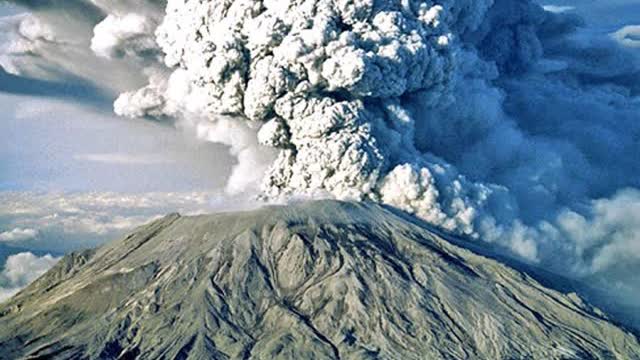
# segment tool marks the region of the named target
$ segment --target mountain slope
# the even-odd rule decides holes
[[[282,207],[270,207],[251,212],[191,217],[172,215],[137,230],[126,238],[95,250],[68,255],[53,269],[0,308],[0,355],[6,358],[195,359],[228,358],[371,359],[640,359],[640,345],[634,336],[608,321],[604,315],[574,295],[565,295],[544,287],[527,275],[449,243],[426,228],[410,222],[391,211],[376,205],[321,201]]]

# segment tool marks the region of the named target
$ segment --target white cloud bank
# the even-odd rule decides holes
[[[194,214],[211,211],[214,207],[213,202],[217,195],[205,192],[181,193],[143,193],[137,194],[107,193],[62,193],[0,192],[0,228],[8,228],[14,230],[3,232],[0,236],[1,240],[19,242],[22,247],[58,253],[79,248],[96,245],[119,236],[152,220],[173,212],[179,212],[183,214]]]
[[[0,233],[0,241],[11,242],[17,242],[32,239],[38,235],[38,231],[33,229],[23,228],[15,228],[11,230],[5,231]]]
[[[634,48],[640,48],[640,25],[630,25],[624,27],[616,32],[612,35],[614,39],[618,41],[621,45]]]
[[[29,252],[25,252],[10,256],[7,260],[3,270],[0,273],[0,302],[4,301],[16,293],[21,289],[39,277],[56,264],[59,258],[55,258],[50,255],[39,257]]]

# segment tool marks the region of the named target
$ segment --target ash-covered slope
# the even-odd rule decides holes
[[[607,320],[604,315],[573,295],[565,295],[545,287],[523,273],[449,243],[432,232],[378,205],[322,201],[283,207],[271,207],[251,212],[192,217],[169,216],[142,228],[126,238],[99,249],[67,256],[52,270],[0,308],[0,357],[40,359],[214,359],[235,358],[268,359],[366,359],[640,359],[640,345],[635,337]]]

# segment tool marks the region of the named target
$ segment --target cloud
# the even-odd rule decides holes
[[[116,114],[132,118],[149,117],[158,119],[175,118],[176,126],[186,133],[192,134],[198,139],[208,142],[227,146],[230,154],[236,161],[227,180],[226,190],[229,195],[234,196],[242,193],[254,195],[259,190],[261,181],[270,164],[276,158],[276,151],[260,144],[256,134],[258,130],[255,124],[239,121],[233,117],[220,115],[212,116],[205,116],[207,103],[205,94],[199,93],[197,89],[191,82],[184,71],[177,70],[167,78],[166,73],[156,73],[150,76],[150,84],[141,89],[121,94],[114,104]]]
[[[101,22],[94,27],[94,35],[91,41],[91,50],[98,55],[107,58],[120,58],[128,56],[136,56],[142,58],[148,57],[155,53],[159,55],[160,52],[154,38],[153,33],[157,25],[153,23],[152,19],[139,14],[129,13],[121,16],[115,15],[109,15]]]
[[[14,294],[51,267],[59,259],[49,255],[40,257],[36,255],[57,254],[97,246],[117,238],[151,221],[165,216],[170,213],[178,212],[184,215],[194,215],[222,210],[254,208],[263,204],[248,200],[244,197],[231,198],[222,191],[218,193],[206,192],[145,193],[131,194],[105,192],[73,193],[0,192],[0,228],[14,229],[0,233],[0,243],[12,241],[11,245],[19,242],[20,248],[0,248],[0,268],[7,254],[22,252],[9,257],[5,265],[5,270],[0,273],[0,301]],[[27,249],[32,252],[23,252]]]
[[[133,194],[111,193],[44,193],[22,192],[0,192],[0,227],[5,228],[15,228],[10,232],[1,233],[0,238],[21,240],[21,246],[36,250],[48,251],[57,253],[100,244],[115,238],[154,219],[173,212],[188,214],[207,212],[213,210],[212,201],[219,196],[214,193],[199,192],[187,193],[151,193]]]
[[[619,43],[624,46],[635,48],[640,48],[640,25],[630,25],[626,26],[612,34],[612,37]]]
[[[174,160],[155,154],[140,154],[142,155],[123,153],[105,153],[103,154],[88,154],[76,155],[74,159],[81,161],[85,161],[109,164],[134,165],[164,164],[174,162]]]
[[[55,1],[40,2],[24,1],[11,1],[31,12],[0,18],[0,25],[9,39],[3,43],[0,49],[0,66],[9,74],[55,84],[62,88],[64,83],[68,86],[81,86],[98,90],[110,96],[132,86],[138,86],[144,82],[145,77],[133,62],[121,59],[109,59],[96,55],[90,47],[94,27],[109,15],[92,1],[75,0],[62,3]]]
[[[13,230],[7,231],[0,233],[0,241],[13,242],[17,242],[25,240],[33,239],[38,235],[38,231],[33,229],[23,228],[14,228]]]
[[[30,252],[23,252],[9,257],[6,262],[3,270],[0,274],[0,301],[6,300],[13,295],[43,274],[58,262],[59,258],[55,258],[50,255],[39,257]]]
[[[570,210],[566,210],[559,215],[557,222],[558,228],[563,235],[573,240],[575,255],[583,260],[583,270],[592,273],[610,270],[624,263],[630,263],[640,266],[640,191],[636,189],[624,189],[609,199],[594,200],[586,216]],[[629,274],[628,277],[635,277],[635,274]]]
[[[542,7],[547,11],[555,13],[561,13],[570,11],[575,10],[575,7],[573,6],[567,6],[549,5]]]
[[[182,122],[181,126],[191,127],[195,129],[197,137],[204,140],[229,146],[230,154],[236,158],[237,162],[233,167],[227,182],[226,189],[227,194],[233,196],[249,192],[255,194],[260,187],[260,183],[270,163],[274,157],[274,152],[259,145],[255,132],[247,125],[229,118],[219,117],[212,121],[198,121],[194,123]]]

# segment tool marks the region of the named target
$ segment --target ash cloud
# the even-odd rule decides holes
[[[629,274],[640,268],[638,247],[640,168],[640,72],[635,25],[609,35],[594,35],[570,8],[542,7],[528,0],[393,1],[389,0],[223,1],[170,0],[138,2],[77,1],[70,11],[83,12],[80,47],[92,60],[92,68],[117,68],[121,74],[142,74],[146,83],[128,87],[132,82],[116,80],[120,95],[113,108],[121,116],[167,120],[205,140],[227,145],[238,160],[227,186],[229,194],[248,193],[268,199],[322,196],[380,202],[398,207],[449,231],[492,244],[545,267],[616,288],[621,297],[640,292],[640,285]],[[58,24],[54,2],[32,8],[35,17],[52,28],[52,33],[21,30],[21,39],[37,45],[38,61],[56,62],[55,48],[69,46],[59,41],[72,25]],[[80,68],[75,73],[111,88],[107,79]],[[15,72],[38,73],[23,64]]]

